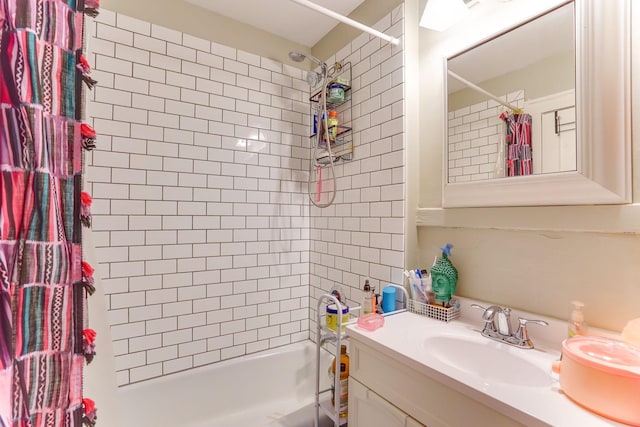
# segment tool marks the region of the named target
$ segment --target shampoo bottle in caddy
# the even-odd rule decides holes
[[[338,120],[337,115],[338,115],[337,111],[333,110],[332,109],[329,113],[327,121],[329,136],[330,141],[333,142],[335,141],[338,134]]]

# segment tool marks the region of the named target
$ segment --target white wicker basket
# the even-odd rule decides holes
[[[450,301],[451,307],[447,308],[437,305],[429,304],[425,304],[415,300],[408,300],[408,308],[411,312],[446,322],[456,319],[460,316],[460,306],[457,300],[453,299]]]

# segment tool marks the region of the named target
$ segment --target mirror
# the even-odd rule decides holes
[[[448,182],[452,183],[577,170],[577,158],[575,108],[575,87],[574,4],[569,3],[498,36],[471,48],[447,60],[448,152]]]
[[[630,137],[630,0],[615,2],[606,7],[598,0],[562,1],[549,10],[510,29],[448,56],[444,66],[446,86],[443,207],[599,204],[629,203],[631,198]]]

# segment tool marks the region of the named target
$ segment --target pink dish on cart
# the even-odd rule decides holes
[[[368,331],[374,331],[384,325],[384,318],[382,315],[375,313],[369,313],[358,318],[357,322],[357,326]]]

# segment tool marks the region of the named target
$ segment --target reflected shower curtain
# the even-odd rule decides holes
[[[82,375],[84,362],[83,337],[85,294],[82,275],[81,224],[79,216],[82,166],[82,141],[80,127],[81,76],[75,67],[82,53],[83,2],[74,0],[0,0],[0,358],[0,427],[56,426],[81,427],[83,420]]]
[[[506,123],[506,176],[519,176],[532,174],[532,160],[531,131],[532,117],[528,114],[508,114],[504,113],[499,117]]]

